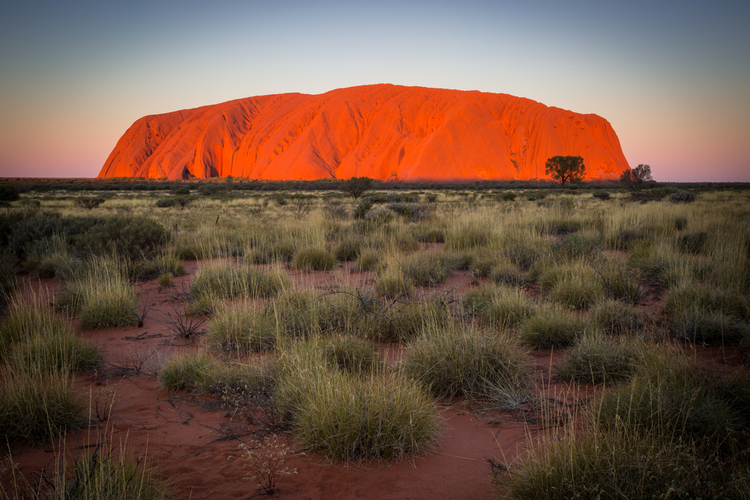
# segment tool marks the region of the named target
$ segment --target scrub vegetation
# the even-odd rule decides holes
[[[153,367],[129,371],[133,377],[156,376],[163,393],[212,401],[231,415],[258,415],[253,424],[335,462],[393,461],[432,451],[440,446],[444,408],[459,401],[470,409],[538,425],[526,452],[493,474],[500,495],[512,498],[745,498],[750,488],[750,374],[750,244],[748,191],[742,187],[666,186],[631,180],[632,193],[617,186],[579,184],[566,177],[564,185],[524,183],[401,187],[376,182],[346,194],[326,183],[306,185],[246,182],[182,183],[166,195],[161,188],[91,189],[85,197],[104,201],[88,206],[66,192],[21,184],[18,198],[0,211],[0,439],[9,444],[41,444],[92,424],[77,374],[103,369],[102,346],[89,340],[109,328],[137,329],[146,321],[168,323],[176,339]],[[133,472],[132,466],[112,456],[100,474],[144,479],[140,489],[159,499],[164,493],[156,471]],[[550,383],[587,391],[587,398],[555,407],[546,391]],[[144,285],[169,298],[170,314],[149,314]],[[712,371],[701,364],[702,352],[733,360],[730,369]],[[31,281],[54,284],[55,295],[34,297]],[[73,481],[86,462],[82,460],[57,479]],[[22,498],[2,489],[0,498]]]

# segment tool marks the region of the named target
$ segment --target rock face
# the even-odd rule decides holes
[[[591,114],[580,114],[509,95],[380,84],[341,89],[318,95],[288,94],[252,97],[199,108],[143,117],[134,123],[120,139],[97,177],[138,177],[180,179],[230,176],[267,180],[309,180],[327,178],[367,177],[384,180],[419,181],[456,181],[545,179],[545,160],[556,155],[582,155],[588,179],[616,179],[628,165],[614,130],[604,118]]]

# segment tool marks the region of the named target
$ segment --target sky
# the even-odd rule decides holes
[[[750,2],[633,0],[505,1],[458,0],[304,1],[293,0],[261,1],[48,1],[27,0],[4,5],[0,23],[0,177],[96,177],[120,136],[141,116],[201,106],[245,97],[292,92],[318,94],[344,87],[380,83],[512,94],[579,113],[596,113],[611,122],[631,167],[648,163],[656,181],[750,181]]]

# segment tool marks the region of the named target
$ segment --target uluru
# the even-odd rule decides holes
[[[219,104],[140,118],[123,134],[97,177],[138,177],[174,180],[231,176],[262,180],[305,180],[360,177],[397,181],[461,181],[545,179],[545,160],[556,155],[583,156],[587,179],[616,179],[628,166],[617,136],[609,122],[596,114],[581,114],[505,94],[380,84],[339,89],[317,95],[293,93],[243,98]]]

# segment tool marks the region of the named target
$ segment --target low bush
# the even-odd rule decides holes
[[[675,203],[688,203],[696,201],[696,196],[694,193],[687,191],[679,191],[669,195],[671,201]]]
[[[19,199],[20,195],[19,190],[14,186],[6,184],[0,186],[0,201],[15,201]]]
[[[329,458],[341,460],[394,460],[431,450],[438,435],[438,419],[431,400],[426,396],[418,385],[405,378],[394,375],[375,376],[362,382],[342,374],[327,377],[325,384],[315,386],[311,393],[305,394],[294,416],[294,435],[297,441]]]
[[[597,191],[592,194],[593,197],[600,200],[609,200],[611,197],[610,193],[605,191]]]

